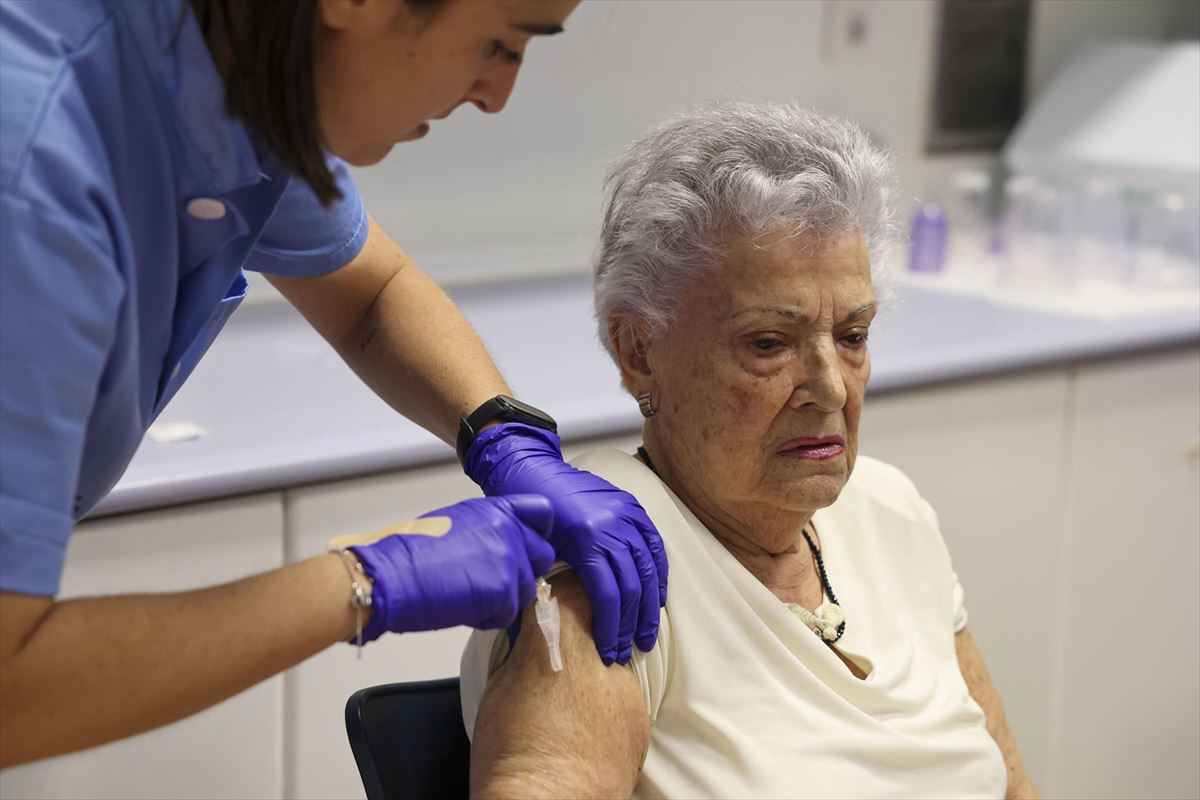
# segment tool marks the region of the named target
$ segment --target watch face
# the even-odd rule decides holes
[[[510,397],[501,395],[497,397],[498,402],[507,410],[513,411],[520,415],[539,422],[549,430],[556,430],[557,425],[555,420],[541,410]]]

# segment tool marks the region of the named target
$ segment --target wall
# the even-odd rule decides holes
[[[384,164],[356,173],[369,207],[389,232],[428,270],[451,281],[506,274],[585,270],[600,217],[600,189],[605,165],[652,124],[674,113],[713,99],[787,99],[852,115],[898,152],[903,185],[915,185],[937,7],[934,2],[779,2],[772,0],[638,3],[588,0],[568,19],[566,35],[532,43],[513,98],[503,114],[489,117],[465,106],[446,122],[436,122],[426,140],[398,147]]]
[[[902,187],[920,192],[927,85],[932,73],[938,4],[932,0],[818,2],[805,0],[587,0],[569,18],[565,35],[532,41],[515,92],[503,114],[485,115],[468,106],[434,125],[426,139],[399,146],[379,165],[354,172],[371,213],[420,265],[443,283],[587,270],[601,214],[600,190],[606,164],[654,123],[674,113],[715,99],[790,100],[853,116],[896,152]],[[252,303],[279,299],[259,276],[252,276]]]
[[[427,139],[399,146],[382,164],[355,173],[368,207],[388,232],[438,281],[452,282],[587,270],[600,218],[600,192],[605,165],[653,123],[677,112],[714,99],[789,100],[852,116],[894,150],[904,216],[917,198],[932,195],[943,174],[959,166],[992,163],[989,152],[931,158],[922,154],[941,5],[933,0],[588,0],[568,19],[566,35],[532,42],[512,100],[502,115],[485,115],[465,106],[447,120],[435,122]],[[1190,0],[1035,0],[1030,43],[1030,89],[1037,91],[1074,48],[1090,38],[1118,36],[1161,38],[1200,26]],[[263,281],[255,281],[254,302],[277,297]]]
[[[1030,60],[1027,77],[1029,96],[1036,95],[1057,70],[1063,67],[1077,49],[1090,41],[1118,39],[1162,40],[1167,39],[1200,38],[1200,2],[1189,0],[1040,0],[1034,3],[1030,35]]]

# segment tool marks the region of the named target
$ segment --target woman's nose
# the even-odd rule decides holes
[[[821,411],[835,411],[844,407],[847,397],[847,392],[835,343],[829,342],[815,347],[803,358],[798,360],[793,393],[788,405],[798,409],[809,404],[817,406]]]
[[[469,90],[465,98],[485,113],[497,113],[505,107],[514,88],[520,64],[503,62],[478,77]]]

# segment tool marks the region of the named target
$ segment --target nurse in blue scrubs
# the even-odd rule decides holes
[[[572,565],[591,597],[598,655],[608,664],[654,645],[667,567],[657,533],[632,497],[562,462],[552,417],[515,400],[467,322],[445,295],[368,216],[345,165],[370,165],[464,104],[492,114],[505,107],[530,38],[557,33],[578,0],[160,0],[0,3],[0,767],[123,738],[197,712],[335,643],[455,625],[504,627],[533,596],[534,579],[559,557]],[[244,295],[246,269],[263,272],[385,402],[457,448],[465,469],[487,495],[440,510],[414,529],[448,534],[383,536],[227,585],[189,592],[55,601],[73,525],[115,485],[149,426],[187,377]]]

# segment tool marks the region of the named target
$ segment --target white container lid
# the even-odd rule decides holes
[[[1097,43],[1084,48],[1032,103],[1004,147],[1004,161],[1012,171],[1033,174],[1048,180],[1075,181],[1103,174],[1128,185],[1200,194],[1200,41],[1168,43],[1124,42]]]

